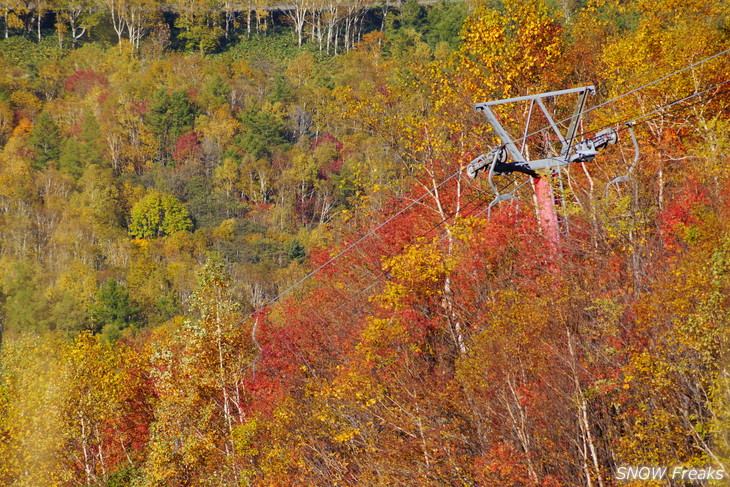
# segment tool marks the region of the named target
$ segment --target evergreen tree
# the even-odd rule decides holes
[[[58,161],[60,155],[61,139],[57,125],[48,113],[44,112],[38,118],[34,126],[29,135],[28,144],[32,152],[33,169],[42,169],[52,162]]]
[[[440,42],[446,42],[453,48],[457,46],[461,41],[461,30],[468,11],[465,3],[457,2],[448,2],[445,1],[432,7],[428,12],[424,38],[432,45],[434,46]]]
[[[238,145],[248,154],[257,159],[271,156],[273,147],[284,145],[286,142],[284,125],[275,115],[266,111],[254,110],[250,110],[242,114],[241,119],[244,129],[238,140]]]
[[[195,117],[195,111],[187,93],[182,91],[176,91],[170,94],[162,88],[155,95],[146,117],[146,121],[158,139],[160,151],[159,156],[164,161],[169,159],[177,139],[182,135],[192,130]]]
[[[286,251],[288,255],[291,260],[296,260],[300,263],[302,263],[306,257],[306,250],[304,246],[296,239],[292,239],[286,246]]]
[[[124,330],[130,327],[138,326],[141,322],[140,308],[135,306],[126,288],[112,278],[100,287],[96,301],[90,309],[91,325],[91,330],[96,333],[103,333],[112,340],[116,340]]]
[[[59,169],[63,170],[72,175],[75,179],[79,179],[87,166],[92,165],[99,165],[103,161],[100,128],[98,121],[93,113],[87,113],[84,118],[81,127],[81,132],[77,138],[72,137],[67,139],[63,144],[59,159]]]

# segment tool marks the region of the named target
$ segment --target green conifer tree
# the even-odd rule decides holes
[[[58,161],[60,155],[61,139],[58,126],[50,116],[49,114],[44,112],[38,118],[34,126],[29,135],[28,144],[32,152],[32,161],[34,169],[43,169],[50,163]]]

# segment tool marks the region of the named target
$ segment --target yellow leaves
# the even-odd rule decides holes
[[[355,369],[340,367],[332,380],[312,380],[308,383],[307,390],[309,416],[313,419],[313,424],[307,425],[311,430],[317,432],[317,436],[335,444],[347,444],[347,448],[363,448],[368,441],[373,423],[369,419],[372,412],[384,398],[385,392],[379,382],[369,375]],[[309,437],[305,429],[304,434]]]
[[[711,249],[699,248],[680,262],[666,264],[667,268],[656,276],[655,287],[641,298],[635,306],[634,333],[644,339],[629,343],[631,351],[626,364],[622,369],[621,419],[627,430],[620,438],[618,453],[624,459],[636,462],[650,462],[658,459],[665,462],[703,462],[702,453],[687,438],[701,437],[708,442],[710,437],[706,430],[711,422],[701,414],[693,415],[696,405],[705,405],[707,391],[711,391],[717,377],[718,343],[722,341],[721,324],[725,320],[718,316],[723,308],[713,297],[713,278],[706,265]],[[692,387],[687,389],[686,383],[691,383]]]
[[[234,447],[239,455],[246,456],[252,456],[256,455],[260,452],[255,446],[254,440],[257,433],[262,426],[261,422],[256,416],[243,423],[233,426],[232,436]]]
[[[336,443],[344,443],[350,441],[362,432],[357,428],[353,428],[344,431],[339,434],[334,436],[333,439]]]
[[[436,282],[452,269],[453,264],[444,256],[438,239],[434,238],[431,242],[425,244],[425,239],[420,239],[418,243],[407,246],[401,254],[386,261],[383,265],[384,270],[389,271],[393,277],[410,283],[425,282]]]
[[[395,309],[399,307],[408,293],[408,289],[406,286],[396,283],[388,282],[385,289],[382,294],[373,298],[379,300],[389,307]]]
[[[98,336],[93,336],[89,333],[81,333],[68,348],[65,354],[69,361],[71,384],[68,393],[66,419],[71,437],[83,441],[88,441],[87,435],[91,436],[88,428],[99,425],[104,421],[112,420],[119,411],[121,395],[125,385],[129,385],[129,379],[121,368],[126,355],[124,348],[120,344],[115,351],[103,345]]]
[[[222,221],[220,225],[213,230],[213,237],[218,240],[231,240],[234,236],[235,218],[231,218]]]
[[[15,145],[12,138],[5,147],[10,157],[6,158],[4,154],[0,155],[0,196],[17,200],[25,200],[29,198],[33,192],[33,182],[31,164],[23,158],[15,157],[12,153]]]
[[[372,363],[379,367],[391,365],[397,362],[404,352],[403,348],[407,343],[407,333],[400,321],[394,318],[386,319],[369,318],[368,323],[362,333],[360,341],[356,347],[357,352],[362,355],[366,363]]]
[[[224,105],[215,109],[211,115],[203,114],[198,117],[195,124],[196,130],[204,137],[213,141],[222,148],[231,143],[240,126],[240,122],[234,117],[228,105]]]
[[[622,17],[626,19],[636,19],[636,26],[631,32],[617,32],[614,38],[604,39],[602,61],[606,65],[601,75],[612,82],[611,94],[616,94],[642,85],[718,52],[717,46],[722,45],[723,33],[712,20],[721,17],[720,3],[713,0],[692,0],[686,2],[678,1],[656,3],[650,1],[633,3],[627,2]],[[727,72],[727,58],[723,57],[699,66],[693,70],[673,77],[654,87],[642,91],[643,103],[647,105],[660,105],[668,101],[700,90],[704,86],[725,79],[723,72]],[[622,111],[630,111],[638,103],[633,99],[625,102]]]
[[[485,299],[485,316],[489,316],[489,322],[481,324],[482,330],[474,336],[469,352],[457,362],[457,375],[464,386],[477,390],[486,390],[493,386],[495,380],[500,380],[510,373],[522,374],[526,371],[544,370],[550,359],[545,353],[537,352],[544,349],[545,343],[554,340],[556,321],[554,314],[556,302],[552,296],[529,295],[523,292],[506,289]]]
[[[241,174],[240,166],[236,161],[231,158],[224,158],[222,164],[215,167],[213,177],[213,184],[216,189],[228,195],[232,195],[240,184]]]
[[[13,131],[14,112],[11,108],[10,104],[3,100],[0,100],[0,142],[6,141],[6,137]]]
[[[130,238],[130,243],[137,249],[142,252],[143,252],[147,251],[150,247],[150,241],[149,239],[139,238],[132,238],[131,240]]]
[[[43,336],[29,336],[5,341],[1,357],[2,369],[0,399],[1,404],[4,391],[7,395],[0,413],[0,430],[4,436],[0,450],[0,462],[3,471],[0,477],[17,479],[19,485],[60,485],[63,471],[62,460],[65,437],[63,414],[69,386],[69,364],[64,355],[66,348],[63,339],[54,333]]]
[[[17,107],[24,109],[30,114],[34,114],[42,110],[43,103],[33,92],[22,89],[11,92],[10,101]]]
[[[483,225],[483,220],[478,217],[466,216],[468,217],[461,217],[455,221],[449,228],[449,237],[455,241],[464,243],[469,242],[474,236],[474,232]]]
[[[464,43],[462,47],[462,73],[467,74],[466,80],[476,99],[515,96],[518,92],[541,87],[545,72],[553,72],[558,68],[554,64],[561,54],[563,49],[562,37],[557,23],[550,18],[546,4],[540,0],[520,1],[513,0],[505,2],[505,10],[500,12],[485,5],[480,6],[464,23],[463,32]]]
[[[22,29],[25,25],[21,16],[17,14],[14,10],[8,14],[7,19],[7,26],[14,29]],[[26,9],[22,8],[18,8],[17,11],[19,13],[26,11]]]
[[[383,269],[391,274],[393,279],[387,283],[385,291],[376,298],[389,307],[396,308],[400,306],[404,298],[411,292],[418,296],[425,297],[440,293],[439,282],[453,269],[454,263],[442,250],[437,239],[427,243],[421,238],[418,243],[407,246],[401,254],[387,260],[383,264]]]
[[[489,42],[497,44],[502,42],[505,36],[505,30],[500,24],[502,17],[497,11],[492,9],[484,4],[474,11],[472,15],[465,20],[462,36],[465,42],[464,51],[471,54],[477,55],[481,53],[479,45]]]
[[[307,81],[313,76],[315,65],[315,60],[311,53],[304,51],[296,58],[290,62],[286,70],[286,74],[289,79],[295,86],[300,87],[306,84]]]

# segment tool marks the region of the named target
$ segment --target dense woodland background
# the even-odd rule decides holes
[[[730,471],[730,378],[728,294],[730,290],[730,96],[730,54],[724,54],[620,98],[614,98],[730,48],[730,3],[717,0],[560,1],[528,0],[399,4],[296,0],[290,4],[185,1],[164,5],[151,0],[1,2],[0,8],[0,344],[0,484],[10,486],[429,485],[474,486],[611,486],[619,465],[712,466]],[[484,178],[465,179],[463,165],[498,143],[473,103],[589,84],[598,87],[588,106],[609,102],[584,115],[582,136],[635,119],[641,157],[630,183],[606,184],[629,169],[634,153],[628,133],[591,163],[570,167],[563,180],[564,232],[557,248],[542,237],[527,184],[517,202],[499,204],[488,220],[484,211],[493,196]],[[498,112],[505,124],[519,133],[525,105]],[[548,100],[556,114],[571,115],[573,98]],[[531,140],[535,152],[544,151],[555,136],[545,130]],[[270,304],[284,291],[323,264],[323,268]]]

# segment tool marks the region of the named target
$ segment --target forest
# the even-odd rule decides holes
[[[434,486],[569,487],[726,485],[730,468],[730,187],[730,3],[719,0],[488,0],[380,3],[357,0],[228,1],[184,0],[171,5],[152,0],[0,1],[0,486]],[[485,174],[470,180],[466,164],[501,143],[475,103],[593,85],[578,130],[580,140],[614,127],[620,138],[591,161],[573,163],[551,177],[560,230],[558,239],[546,234],[535,197],[536,181],[526,174],[494,175],[494,185],[516,197],[489,208],[495,194]],[[523,133],[528,104],[496,106],[498,119],[537,157],[558,142],[543,116]],[[620,473],[639,466],[725,471],[724,477],[623,479]],[[555,96],[543,100],[561,126],[573,112],[576,98]],[[632,121],[639,157],[626,126]]]

